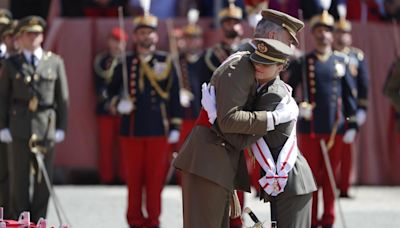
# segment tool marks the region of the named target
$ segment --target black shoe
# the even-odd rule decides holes
[[[323,225],[322,228],[333,228],[333,225]]]
[[[352,199],[353,197],[348,194],[348,192],[340,192],[340,193],[339,197],[342,198]]]
[[[311,228],[318,228],[318,225],[311,225]]]
[[[130,228],[141,228],[138,226],[134,225],[130,225]]]

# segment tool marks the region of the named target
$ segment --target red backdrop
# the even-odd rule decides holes
[[[95,116],[95,100],[92,71],[92,62],[94,55],[105,48],[106,37],[110,28],[117,25],[117,19],[55,19],[52,23],[51,27],[47,34],[45,48],[61,55],[64,59],[68,76],[70,95],[69,123],[66,140],[57,146],[56,165],[60,167],[97,169],[97,132]],[[363,184],[400,184],[400,174],[395,172],[396,168],[400,165],[400,151],[393,134],[393,127],[389,124],[390,110],[389,101],[381,93],[388,69],[394,57],[394,41],[392,25],[378,24],[370,24],[366,25],[354,23],[353,28],[354,46],[361,48],[365,53],[369,62],[370,76],[369,110],[366,124],[361,128],[356,147],[356,182]],[[201,20],[205,33],[205,45],[209,46],[218,41],[220,35],[218,31],[213,30],[209,20]],[[165,23],[160,21],[159,31],[160,37],[159,49],[168,50],[168,40]],[[312,46],[312,39],[307,27],[305,31],[306,43],[306,49],[310,50]],[[131,19],[126,19],[125,22],[127,31],[131,31]],[[185,24],[183,19],[174,20],[175,26]],[[251,30],[246,26],[246,34],[251,35]]]

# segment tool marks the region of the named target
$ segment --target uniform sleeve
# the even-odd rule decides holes
[[[172,85],[170,90],[170,94],[169,98],[168,107],[170,122],[170,130],[179,130],[182,123],[182,119],[183,113],[182,107],[180,103],[179,90],[180,90],[179,85],[178,77],[177,76],[175,67],[172,67],[172,73],[171,71],[172,81]]]
[[[0,71],[0,129],[7,128],[9,128],[9,120],[8,111],[10,107],[10,99],[12,82],[9,75],[9,63],[8,61],[4,61],[2,65],[2,67]]]
[[[368,102],[367,103],[368,93],[368,87],[369,77],[368,70],[365,58],[364,58],[360,60],[358,69],[357,84],[358,92],[357,103],[358,109],[362,109],[367,110]]]
[[[123,85],[122,72],[122,65],[120,62],[115,68],[113,74],[112,79],[107,89],[108,95],[109,95],[106,101],[106,106],[111,107],[116,105],[120,99],[120,97]]]
[[[400,88],[400,61],[397,61],[397,62],[393,64],[391,68],[387,77],[386,82],[384,88],[384,93],[390,100],[392,105],[393,105],[397,112],[400,112],[400,92],[399,94]]]
[[[348,67],[344,76],[343,76],[341,81],[342,83],[342,101],[344,113],[347,123],[348,128],[351,128],[358,129],[358,127],[356,117],[357,106],[356,101],[357,94],[354,94],[354,91],[358,91],[356,89],[356,85],[352,79],[348,69]]]
[[[250,96],[251,92],[254,88],[255,84],[254,75],[254,70],[253,66],[248,58],[242,57],[237,64],[233,65],[229,62],[225,63],[218,71],[222,71],[213,75],[212,82],[215,86],[216,93],[217,121],[222,133],[237,133],[263,135],[267,130],[267,112],[265,111],[254,112],[244,111],[244,107]]]
[[[297,88],[302,83],[302,74],[304,73],[302,67],[302,63],[304,63],[305,59],[305,57],[304,57],[297,60],[291,61],[288,69],[289,77],[287,83],[291,86],[293,90],[292,92],[292,96],[295,97]]]
[[[268,132],[264,132],[264,134],[260,135],[252,134],[254,135],[242,134],[234,134],[230,133],[228,134],[224,134],[224,139],[231,145],[238,150],[242,150],[248,147],[252,144],[254,143],[260,138],[270,133],[270,131]],[[255,105],[254,106],[255,110],[258,110],[273,111],[282,99],[283,98],[274,93],[269,93],[262,95],[260,100],[256,101]]]
[[[66,75],[64,63],[62,59],[60,57],[58,65],[58,77],[56,82],[55,93],[55,100],[57,104],[56,111],[56,128],[59,129],[66,131],[67,127],[68,111],[68,103],[69,99],[68,88],[67,76]]]

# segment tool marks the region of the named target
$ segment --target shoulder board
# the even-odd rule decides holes
[[[354,47],[351,48],[351,49],[356,55],[358,59],[358,60],[362,61],[364,58],[364,53],[361,49]]]
[[[212,63],[211,56],[213,55],[214,49],[212,46],[210,49],[209,47],[206,51],[204,58],[206,64],[209,69],[209,70],[214,71],[219,67],[217,66],[216,66]]]
[[[221,65],[223,65],[227,63],[231,64],[229,65],[234,65],[239,62],[242,58],[243,57],[247,55],[248,55],[252,54],[248,51],[241,51],[237,52],[228,57]]]
[[[337,57],[342,58],[343,62],[344,61],[347,65],[349,61],[349,58],[345,53],[341,52],[335,50],[333,53],[333,55]]]

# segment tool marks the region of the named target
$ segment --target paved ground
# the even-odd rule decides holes
[[[56,191],[70,219],[73,228],[126,228],[125,215],[127,191],[125,187],[119,186],[57,186]],[[356,187],[351,193],[356,197],[352,199],[341,200],[341,206],[344,212],[347,228],[374,228],[379,227],[392,228],[396,228],[400,227],[400,187]],[[182,228],[181,191],[179,187],[173,186],[168,186],[163,192],[163,206],[161,218],[161,226],[164,228]],[[247,206],[250,206],[260,219],[265,220],[268,228],[269,226],[269,204],[263,204],[252,196],[248,194],[247,199]],[[49,223],[53,225],[58,225],[58,221],[54,209],[51,203],[49,210]],[[334,228],[340,228],[344,227],[339,217]],[[252,224],[247,220],[249,226]]]

